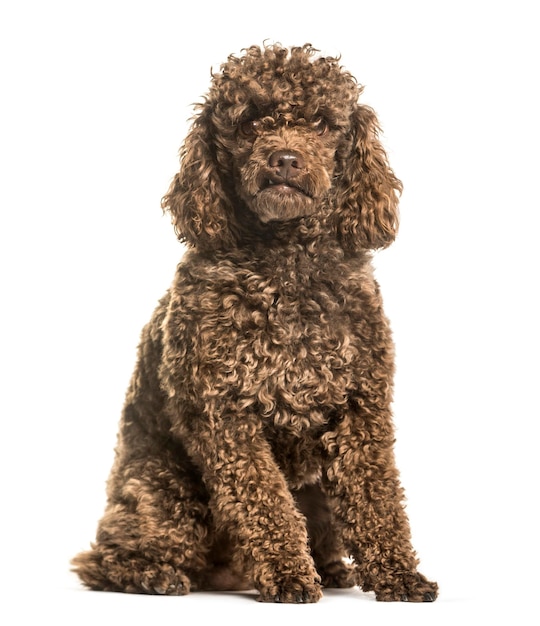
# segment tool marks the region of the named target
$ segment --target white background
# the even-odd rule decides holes
[[[108,0],[76,1],[3,1],[0,10],[0,111],[1,396],[1,578],[3,623],[110,624],[182,624],[215,611],[224,624],[266,620],[369,623],[470,624],[499,617],[521,625],[538,623],[538,404],[538,240],[539,52],[534,1],[333,1],[324,2]],[[194,594],[182,599],[83,592],[69,569],[69,559],[91,541],[104,504],[104,485],[112,460],[118,420],[141,329],[169,283],[182,251],[159,204],[177,167],[177,155],[193,104],[207,91],[210,73],[232,52],[267,39],[291,46],[310,42],[326,54],[342,54],[342,62],[366,87],[363,101],[377,110],[393,167],[405,183],[398,243],[377,257],[377,272],[394,330],[398,359],[395,406],[398,460],[408,498],[408,510],[422,571],[440,582],[441,596],[435,605],[384,605],[357,591],[328,592],[319,604],[307,607],[261,605],[242,594]]]

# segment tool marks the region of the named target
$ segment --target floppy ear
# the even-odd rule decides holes
[[[194,120],[180,152],[180,170],[173,179],[167,193],[162,200],[162,209],[170,213],[176,234],[180,240],[200,249],[216,249],[233,243],[234,237],[231,226],[233,212],[220,175],[213,135],[210,109],[209,105],[201,105],[202,111]]]
[[[374,249],[387,247],[394,240],[397,233],[399,219],[398,212],[398,195],[402,189],[402,184],[396,177],[388,163],[386,154],[378,138],[379,127],[375,113],[371,108],[359,104],[352,114],[352,145],[349,152],[343,155],[341,175],[336,197],[335,224],[338,234],[344,247],[350,249]]]

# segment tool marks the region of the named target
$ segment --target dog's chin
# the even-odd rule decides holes
[[[315,212],[316,206],[314,199],[304,193],[300,190],[294,187],[285,185],[273,185],[258,192],[251,200],[249,206],[252,212],[254,212],[262,223],[268,223],[276,221],[287,221],[310,215]]]

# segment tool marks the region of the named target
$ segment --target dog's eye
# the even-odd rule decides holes
[[[316,133],[320,136],[325,135],[327,132],[329,128],[328,122],[323,118],[321,117],[322,118],[318,118],[312,123],[312,127]]]
[[[243,122],[239,125],[239,129],[242,135],[246,137],[251,138],[257,136],[261,132],[262,128],[262,124],[260,120],[248,120]]]

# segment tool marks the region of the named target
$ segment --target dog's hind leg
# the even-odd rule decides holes
[[[84,584],[91,589],[155,594],[184,595],[197,586],[198,574],[207,567],[207,555],[212,540],[204,489],[191,472],[175,463],[171,454],[168,461],[165,456],[138,458],[115,465],[109,483],[109,502],[104,515],[99,523],[96,540],[90,551],[81,553],[73,559],[74,569]]]
[[[165,400],[158,378],[162,349],[162,324],[168,300],[164,298],[156,310],[153,320],[144,328],[139,349],[139,358],[127,395],[121,422],[115,462],[108,483],[108,504],[104,515],[99,523],[96,540],[91,549],[76,556],[72,561],[76,572],[87,587],[98,590],[167,594],[184,594],[196,586],[200,572],[207,568],[207,555],[213,540],[206,490],[182,446],[170,437],[164,407]]]

